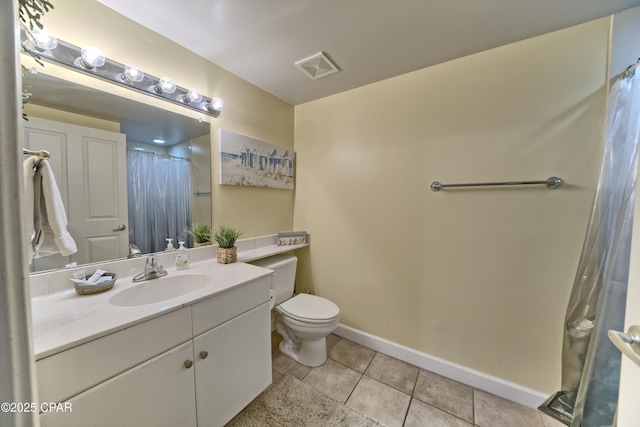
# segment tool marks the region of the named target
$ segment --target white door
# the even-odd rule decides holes
[[[197,417],[199,426],[223,426],[235,416],[271,383],[271,371],[269,305],[265,303],[194,338],[194,353]]]
[[[619,396],[618,417],[618,427],[635,427],[640,425],[640,405],[638,405],[638,397],[640,393],[640,367],[636,365],[627,357],[623,355],[622,363]],[[630,260],[630,266],[625,317],[625,332],[634,324],[640,324],[640,191],[636,190],[634,213],[634,225],[632,235],[632,246]]]
[[[63,257],[59,255],[34,259],[35,269],[40,270],[58,267],[73,261],[79,264],[121,258],[128,254],[127,207],[126,138],[124,134],[30,117],[28,122],[24,122],[24,147],[33,150],[48,150],[51,155],[50,161],[65,207],[68,219],[67,229],[74,239],[79,251],[70,257]]]
[[[196,408],[193,367],[187,368],[185,361],[193,359],[193,344],[189,341],[94,387],[68,400],[66,404],[69,409],[64,413],[65,404],[58,405],[62,410],[43,413],[39,416],[41,427],[59,427],[80,426],[103,427],[138,427],[142,426],[165,427],[196,427]]]

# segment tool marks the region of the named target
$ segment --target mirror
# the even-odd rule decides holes
[[[157,252],[166,249],[168,238],[172,238],[175,247],[186,238],[184,228],[194,223],[211,224],[211,159],[210,124],[190,117],[188,110],[182,115],[48,75],[46,69],[23,75],[23,86],[32,95],[24,110],[29,121],[23,121],[25,149],[51,151],[51,164],[69,220],[67,229],[76,242],[79,252],[68,257],[57,255],[35,258],[30,268],[31,272],[61,268],[70,263],[84,264],[126,257],[129,253],[129,243],[133,243],[142,253]],[[152,141],[161,137],[165,142],[161,146]]]

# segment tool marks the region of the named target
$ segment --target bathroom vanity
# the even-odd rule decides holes
[[[39,402],[64,402],[71,411],[41,412],[41,426],[223,426],[271,383],[270,311],[269,306],[270,270],[242,263],[219,264],[207,253],[214,248],[204,248],[190,253],[191,257],[200,253],[204,259],[192,263],[189,270],[168,269],[169,276],[135,284],[131,279],[144,265],[144,258],[116,262],[99,267],[117,273],[119,277],[113,290],[100,294],[83,296],[76,295],[69,279],[73,271],[60,271],[47,276],[32,277],[32,315]],[[159,262],[169,265],[174,254],[159,255]]]

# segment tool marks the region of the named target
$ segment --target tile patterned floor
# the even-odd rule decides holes
[[[277,351],[281,338],[275,331],[272,336],[273,372],[273,381],[277,382],[286,374],[292,375],[330,397],[389,426],[410,427],[426,426],[435,427],[564,427],[564,425],[540,412],[520,405],[422,369],[332,334],[327,339],[328,360],[322,366],[315,368],[305,367]]]

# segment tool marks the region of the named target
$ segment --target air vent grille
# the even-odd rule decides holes
[[[341,70],[322,52],[319,53],[299,61],[294,64],[305,72],[309,76],[315,80],[322,78]]]

